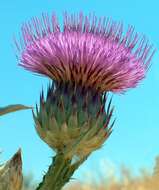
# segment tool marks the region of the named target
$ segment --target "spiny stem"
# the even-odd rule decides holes
[[[41,182],[36,190],[61,190],[64,185],[71,179],[71,177],[75,171],[87,158],[87,157],[84,158],[79,161],[78,161],[73,164],[72,163],[72,158],[65,158],[64,154],[62,153],[57,153],[57,154],[54,158],[53,156],[53,161],[49,168],[47,173],[46,174],[43,178],[43,181]]]

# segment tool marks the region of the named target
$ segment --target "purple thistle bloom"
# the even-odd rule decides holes
[[[115,120],[112,121],[114,107],[111,105],[112,99],[107,99],[107,91],[121,93],[136,86],[140,80],[144,78],[149,66],[152,57],[155,52],[144,36],[142,37],[134,32],[134,28],[130,26],[124,35],[122,23],[115,22],[110,19],[102,18],[97,19],[95,15],[84,16],[82,13],[74,15],[64,15],[63,27],[61,27],[54,13],[51,18],[43,13],[42,18],[33,18],[32,21],[27,23],[22,26],[22,37],[20,44],[15,41],[17,48],[20,52],[20,65],[26,69],[31,71],[48,77],[53,80],[47,91],[47,96],[45,97],[43,91],[40,96],[40,106],[36,105],[36,110],[33,114],[36,130],[41,139],[51,147],[57,153],[53,160],[53,162],[38,189],[61,189],[66,182],[68,182],[74,172],[87,158],[92,152],[100,148],[111,134]]]
[[[22,26],[22,38],[20,47],[16,41],[17,49],[22,50],[20,58],[20,65],[29,70],[50,77],[50,78],[59,82],[69,82],[86,87],[90,87],[100,92],[109,91],[122,93],[127,89],[135,87],[140,80],[144,78],[154,52],[146,39],[134,32],[134,28],[130,26],[125,34],[123,34],[123,27],[122,23],[118,23],[105,18],[106,17],[97,19],[95,15],[87,17],[81,13],[78,15],[64,15],[63,28],[61,28],[54,13],[50,19],[48,15],[43,14],[41,19],[37,18],[33,18],[32,21],[27,23]]]

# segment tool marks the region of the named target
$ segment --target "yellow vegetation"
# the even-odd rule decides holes
[[[108,170],[104,171],[105,175],[103,173],[99,173],[99,170],[94,172],[98,172],[97,177],[93,177],[93,176],[85,178],[87,180],[83,181],[80,181],[79,183],[78,179],[74,180],[73,180],[66,185],[63,189],[64,190],[159,190],[159,157],[157,157],[156,160],[155,165],[151,173],[149,170],[144,169],[143,168],[138,176],[133,175],[131,170],[123,166],[120,171],[120,177],[116,177],[115,172],[111,167],[111,165]],[[27,178],[25,177],[23,190],[34,190],[36,189],[34,185],[32,183],[32,178],[28,176]],[[103,169],[105,164],[107,163],[104,163],[102,167]],[[99,180],[96,179],[98,178]]]
[[[96,182],[95,177],[91,180],[88,182],[79,182],[81,183],[76,182],[72,182],[72,183],[63,189],[68,190],[159,190],[159,157],[156,158],[156,163],[152,173],[145,170],[142,170],[140,175],[135,177],[133,176],[131,171],[128,169],[124,167],[123,166],[120,173],[120,177],[115,177],[115,175],[110,176],[112,177],[107,178],[101,177],[100,181]]]

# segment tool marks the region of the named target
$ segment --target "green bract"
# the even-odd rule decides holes
[[[57,152],[62,152],[67,157],[78,156],[79,158],[83,158],[88,155],[95,150],[101,147],[101,146],[105,141],[111,133],[111,129],[114,123],[110,124],[110,119],[113,112],[113,108],[111,108],[111,99],[108,105],[107,110],[104,109],[107,98],[106,95],[107,94],[103,95],[89,89],[86,89],[72,85],[68,84],[63,85],[63,84],[56,83],[49,86],[46,99],[45,99],[42,91],[40,100],[40,107],[36,109],[36,115],[34,112],[33,114],[36,125],[36,129],[41,138],[53,149]]]

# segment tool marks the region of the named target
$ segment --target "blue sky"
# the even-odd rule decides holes
[[[13,43],[12,39],[14,34],[18,37],[21,24],[33,16],[37,16],[44,12],[50,12],[55,11],[60,18],[64,11],[73,12],[82,11],[85,13],[93,12],[98,16],[106,16],[111,17],[115,20],[123,21],[125,28],[130,24],[135,26],[136,31],[146,35],[150,41],[157,49],[159,46],[159,2],[156,0],[147,1],[143,0],[135,0],[131,1],[125,0],[114,0],[110,1],[102,0],[81,0],[77,1],[69,0],[37,0],[29,0],[25,1],[17,0],[6,0],[0,2],[0,53],[1,57],[0,62],[0,106],[3,106],[14,103],[22,103],[28,105],[35,105],[39,100],[39,93],[42,87],[47,87],[48,79],[40,77],[26,71],[17,65],[17,61],[14,54]],[[117,118],[113,133],[103,148],[93,153],[90,157],[76,173],[75,176],[80,177],[83,171],[88,170],[95,170],[99,165],[101,159],[106,159],[111,160],[118,168],[123,162],[136,171],[143,166],[150,168],[154,162],[155,156],[159,155],[159,76],[159,56],[157,51],[152,61],[152,65],[147,75],[146,79],[142,81],[138,87],[129,91],[123,95],[114,95],[113,102],[115,106],[115,111],[114,116]],[[37,179],[39,180],[51,161],[52,151],[39,138],[35,131],[31,111],[22,111],[5,116],[0,118],[0,149],[4,150],[0,157],[2,162],[10,158],[20,146],[22,148],[23,156],[23,167],[25,173],[32,171]]]

